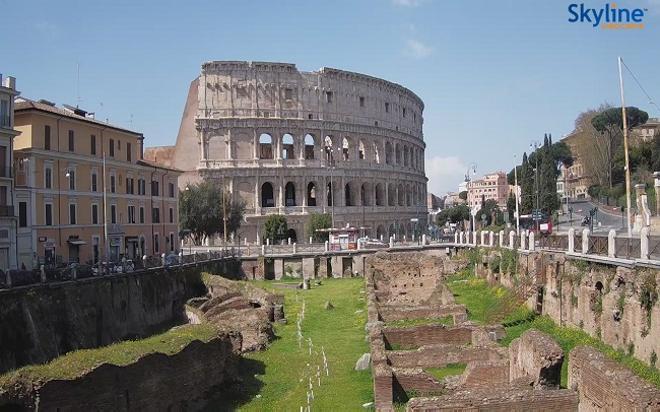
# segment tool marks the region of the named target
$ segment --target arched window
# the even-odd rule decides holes
[[[395,146],[395,163],[396,165],[400,165],[402,160],[401,157],[402,153],[401,152],[401,146],[397,143]]]
[[[405,195],[404,186],[400,184],[397,188],[397,194],[398,206],[405,206]]]
[[[354,204],[352,196],[350,183],[346,183],[348,184],[345,184],[344,192],[345,200],[345,206],[354,206]]]
[[[310,134],[306,134],[304,139],[305,149],[305,159],[307,160],[311,160],[315,159],[315,141],[314,136]]]
[[[281,154],[283,159],[295,159],[294,140],[293,136],[287,133],[282,136],[282,154]]]
[[[326,192],[327,206],[333,206],[334,200],[334,189],[333,185],[330,181],[327,185]]]
[[[412,204],[412,191],[410,187],[410,186],[407,185],[405,189],[406,193],[406,206],[410,207]]]
[[[374,142],[373,144],[373,148],[374,158],[375,163],[379,164],[380,162],[379,151],[378,144]]]
[[[383,225],[378,225],[377,228],[376,233],[376,237],[379,239],[383,240],[386,235],[385,228]]]
[[[310,206],[315,206],[317,205],[316,194],[316,186],[314,182],[310,182],[307,187],[307,205]]]
[[[368,183],[363,183],[361,186],[360,191],[361,206],[369,206],[371,205],[370,198],[369,187]]]
[[[273,207],[275,206],[274,202],[273,187],[271,183],[267,182],[262,185],[261,190],[261,207]]]
[[[259,142],[260,152],[260,159],[273,159],[273,151],[272,142],[273,144],[272,137],[268,134],[260,134]]]
[[[342,141],[342,157],[344,161],[348,161],[350,158],[349,153],[350,147],[350,143],[348,139],[349,138],[344,137]]]
[[[293,182],[288,182],[285,186],[285,206],[296,206],[296,201],[295,186]]]
[[[408,146],[404,146],[403,153],[403,158],[404,166],[409,166],[409,151]]]
[[[392,164],[393,160],[393,147],[391,143],[390,142],[386,142],[385,147],[385,163],[388,164]]]
[[[327,160],[329,162],[334,160],[333,153],[333,149],[334,151],[332,136],[328,135],[324,138],[324,150],[326,158],[326,162]]]
[[[378,183],[375,188],[376,206],[384,206],[384,197],[385,193],[384,192],[384,188],[382,183]]]
[[[359,143],[358,151],[359,149],[358,156],[359,160],[364,160],[366,159],[366,155],[364,143],[361,140]]]
[[[396,190],[394,184],[389,183],[388,188],[388,206],[396,206],[396,200],[397,202],[396,194]]]

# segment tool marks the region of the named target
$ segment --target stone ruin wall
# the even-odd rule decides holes
[[[466,322],[465,311],[453,327],[434,325],[394,328],[385,326],[381,311],[396,319],[414,318],[421,313],[414,310],[415,306],[437,310],[445,305],[455,305],[452,297],[444,293],[443,278],[465,264],[452,267],[452,272],[446,272],[442,259],[426,261],[418,255],[379,253],[367,259],[365,278],[368,307],[368,330],[372,356],[375,406],[377,410],[388,411],[393,410],[393,400],[398,390],[412,391],[423,396],[448,393],[437,397],[413,398],[408,404],[408,410],[458,410],[481,404],[515,410],[575,410],[577,406],[577,394],[570,390],[541,390],[549,386],[540,377],[546,377],[544,368],[559,371],[564,356],[545,359],[538,352],[547,347],[545,336],[524,335],[514,347],[514,353],[494,343],[505,335],[502,326],[480,327]],[[448,363],[468,363],[466,370],[459,378],[440,381],[425,372],[423,368],[444,367]],[[437,281],[429,283],[426,279],[423,283],[431,286],[419,287],[420,268],[433,273]],[[400,294],[407,295],[402,309],[403,316],[393,315],[396,306],[387,303],[401,301]],[[525,360],[513,369],[516,380],[510,380],[509,358]],[[520,381],[539,382],[535,391],[526,383],[521,386]],[[392,345],[417,349],[413,350],[391,350]],[[538,360],[548,360],[550,365]]]
[[[528,289],[527,303],[530,308],[550,317],[558,324],[580,328],[592,336],[600,339],[605,343],[634,356],[649,365],[654,358],[660,357],[660,345],[657,340],[660,335],[660,305],[657,301],[649,313],[641,304],[642,292],[649,289],[644,285],[648,278],[655,278],[656,292],[660,289],[660,271],[646,268],[629,269],[625,267],[591,263],[575,259],[568,259],[562,254],[539,252],[519,255],[517,273],[494,273],[493,267],[487,267],[497,252],[493,250],[478,269],[477,273],[492,282],[497,282],[508,288],[514,289],[522,282],[526,282],[533,286]],[[542,298],[539,302],[539,289],[542,289]]]

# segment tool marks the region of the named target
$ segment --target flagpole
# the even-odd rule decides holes
[[[624,96],[624,86],[622,72],[622,59],[619,55],[618,60],[619,79],[622,110],[623,134],[624,146],[625,168],[626,198],[627,226],[628,237],[632,237],[631,216],[631,185],[629,161],[628,144],[627,122],[626,111]]]

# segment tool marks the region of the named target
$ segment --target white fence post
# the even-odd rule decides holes
[[[329,251],[329,241],[326,240],[324,244],[324,251],[327,252]]]
[[[494,246],[494,233],[495,232],[491,231],[489,233],[489,246],[492,247]]]
[[[534,251],[535,249],[535,235],[533,231],[529,233],[528,251]]]
[[[575,229],[571,227],[568,231],[568,252],[570,253],[574,253],[575,249]]]
[[[485,245],[485,238],[486,232],[483,230],[481,230],[480,235],[480,242],[482,246]]]
[[[392,236],[390,236],[389,243],[389,247],[392,248],[394,247],[394,237]]]
[[[647,225],[640,230],[640,254],[641,259],[647,260],[650,258],[649,249],[649,229]]]
[[[454,243],[458,243],[459,237],[459,232],[455,232],[454,235]]]
[[[297,253],[297,244],[295,241],[293,244],[293,252],[294,254]],[[359,242],[358,245],[359,247]]]
[[[472,243],[475,247],[477,244],[477,235],[476,231],[474,232],[472,232]]]
[[[582,251],[583,255],[588,253],[589,245],[589,236],[590,232],[589,229],[585,228],[582,233]]]
[[[514,249],[514,245],[515,231],[514,232],[513,230],[509,232],[509,247],[510,249]]]
[[[612,228],[608,233],[608,257],[614,258],[616,254],[616,246],[615,242],[616,236],[616,231]]]
[[[519,250],[525,250],[526,248],[526,243],[527,235],[526,231],[521,231],[520,237],[520,241]]]
[[[504,232],[505,231],[501,230],[499,232],[499,246],[502,247],[504,246]]]

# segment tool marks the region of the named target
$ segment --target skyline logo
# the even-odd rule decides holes
[[[586,7],[584,3],[577,4],[573,3],[568,6],[569,17],[568,20],[571,23],[576,23],[591,24],[591,27],[605,29],[644,29],[644,18],[649,9],[631,8],[618,7],[617,3],[612,2],[606,4],[599,9]]]

